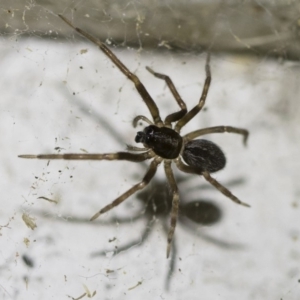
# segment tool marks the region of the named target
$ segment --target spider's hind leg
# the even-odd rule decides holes
[[[222,185],[216,180],[210,176],[209,172],[205,171],[203,172],[202,173],[203,177],[212,185],[217,189],[223,194],[230,199],[236,203],[247,207],[250,207],[250,205],[246,203],[245,203],[240,200],[230,192],[227,188]]]
[[[131,72],[105,44],[85,31],[73,25],[72,22],[62,15],[58,13],[58,15],[63,21],[80,34],[100,48],[100,49],[115,65],[135,86],[138,92],[148,108],[156,125],[161,126],[163,121],[161,120],[158,108],[156,104],[148,92],[143,84],[137,76]]]
[[[250,207],[250,205],[244,202],[243,202],[230,192],[227,188],[222,185],[216,180],[210,176],[209,172],[205,171],[198,171],[194,168],[184,164],[180,158],[176,159],[176,164],[179,170],[186,173],[193,174],[202,175],[206,180],[223,194],[234,202],[241,205],[248,207]]]

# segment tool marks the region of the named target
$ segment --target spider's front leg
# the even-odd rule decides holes
[[[165,81],[172,94],[179,106],[180,106],[181,110],[177,112],[171,114],[166,117],[164,122],[166,126],[171,128],[171,123],[179,120],[186,114],[187,110],[186,104],[185,103],[182,99],[177,90],[170,77],[166,75],[153,71],[150,67],[146,67],[147,70],[156,77]]]
[[[234,133],[239,134],[243,136],[243,142],[246,147],[247,143],[247,140],[249,135],[249,131],[245,129],[229,126],[213,126],[215,127],[210,127],[202,129],[197,130],[183,136],[184,141],[187,142],[201,136],[213,133]]]
[[[223,194],[230,199],[236,203],[242,205],[246,207],[250,207],[250,205],[244,202],[243,202],[230,192],[227,188],[222,185],[216,180],[210,176],[209,172],[205,171],[204,170],[201,174],[206,180]]]
[[[205,103],[211,81],[210,61],[210,53],[208,53],[207,56],[205,68],[206,73],[206,77],[204,85],[200,99],[197,105],[186,114],[179,120],[175,126],[175,131],[180,132],[181,128],[184,126],[201,111]]]
[[[134,162],[139,162],[152,158],[154,155],[152,151],[147,151],[147,152],[136,154],[131,153],[127,152],[107,153],[100,154],[96,153],[95,154],[91,153],[86,154],[76,153],[53,154],[43,154],[33,155],[31,154],[21,155],[17,156],[20,158],[33,159],[39,159],[54,160],[58,159],[65,160],[124,160]]]
[[[162,120],[161,120],[158,108],[156,104],[148,92],[143,84],[138,77],[129,70],[117,57],[106,45],[99,40],[83,30],[73,25],[72,22],[65,17],[59,14],[58,16],[67,24],[84,37],[89,40],[100,48],[104,54],[108,57],[128,79],[132,81],[141,97],[147,106],[152,116],[154,123],[159,126],[162,126],[163,124]]]

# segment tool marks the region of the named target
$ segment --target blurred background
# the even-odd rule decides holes
[[[1,71],[0,132],[1,165],[0,170],[1,205],[0,210],[0,299],[37,299],[70,298],[121,299],[125,297],[151,299],[280,299],[291,300],[300,298],[299,161],[299,59],[300,5],[297,1],[114,1],[5,1],[0,2],[0,67]],[[150,116],[149,111],[131,83],[95,45],[80,36],[56,15],[61,13],[79,27],[106,43],[124,64],[139,77],[159,107],[162,118],[179,109],[165,83],[148,72],[146,66],[170,76],[190,110],[199,100],[205,79],[205,62],[207,50],[211,52],[212,81],[204,109],[182,130],[182,134],[201,128],[222,125],[229,125],[248,129],[250,134],[247,148],[243,146],[242,138],[233,134],[218,134],[205,137],[219,145],[227,155],[226,169],[212,175],[252,208],[236,205],[198,176],[188,176],[173,168],[180,190],[181,207],[171,258],[166,260],[166,234],[169,225],[170,195],[162,166],[149,186],[94,222],[88,221],[98,210],[142,179],[149,163],[27,160],[18,158],[20,154],[75,152],[106,153],[126,150],[126,144],[134,145],[135,132],[144,128],[144,123],[132,128],[132,119],[138,115]]]

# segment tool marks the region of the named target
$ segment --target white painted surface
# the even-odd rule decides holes
[[[88,43],[77,44],[73,41],[45,41],[21,38],[17,43],[0,40],[1,93],[0,146],[1,151],[0,184],[1,195],[0,226],[9,222],[9,228],[1,228],[0,245],[0,299],[62,299],[69,295],[76,298],[85,292],[83,284],[92,292],[97,291],[96,299],[212,299],[296,299],[300,296],[298,280],[300,276],[299,215],[299,70],[293,63],[279,64],[275,62],[231,57],[212,57],[212,83],[207,100],[207,111],[201,113],[184,129],[184,133],[198,128],[217,125],[231,125],[250,129],[249,147],[244,148],[239,135],[214,135],[209,138],[221,146],[228,159],[227,168],[214,176],[223,183],[242,177],[245,183],[230,188],[233,193],[253,206],[249,209],[236,205],[215,190],[201,190],[191,197],[210,197],[223,211],[225,217],[216,225],[198,231],[243,247],[233,250],[226,250],[184,231],[180,226],[175,230],[178,247],[177,265],[169,293],[163,289],[168,263],[165,257],[166,237],[159,223],[147,242],[115,257],[90,258],[91,252],[124,244],[140,235],[144,225],[143,221],[126,225],[98,226],[57,221],[63,216],[79,216],[88,218],[140,179],[145,171],[145,166],[128,162],[83,162],[45,161],[18,159],[17,155],[55,152],[54,147],[62,147],[68,152],[79,152],[84,149],[90,152],[111,152],[124,150],[126,143],[133,144],[136,131],[131,125],[132,118],[139,114],[150,115],[133,86],[96,47]],[[164,83],[151,75],[143,68],[148,65],[157,71],[170,75],[190,109],[199,99],[205,77],[204,70],[205,55],[196,56],[140,52],[127,49],[115,51],[121,60],[139,76],[161,109],[163,116],[178,109]],[[135,214],[140,207],[134,196],[102,218],[106,220],[113,216]],[[36,219],[37,227],[34,231],[26,227],[21,216],[25,212]],[[111,130],[93,118],[97,113],[123,137],[119,141]],[[57,215],[57,220],[50,220],[36,213],[39,209]],[[23,254],[30,256],[35,264],[33,268],[26,267],[21,258]],[[40,196],[61,200],[58,205],[36,198]],[[206,184],[203,179],[195,176],[190,185]],[[80,111],[81,102],[89,108],[90,116]],[[185,196],[189,191],[189,181],[180,192]],[[24,237],[31,240],[27,248],[24,242]],[[162,167],[157,177],[164,179]],[[86,54],[79,54],[82,49],[89,50]],[[141,281],[142,285],[129,290]],[[115,236],[117,241],[108,243]],[[107,269],[115,271],[107,275]]]

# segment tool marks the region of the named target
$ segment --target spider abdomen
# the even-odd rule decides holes
[[[195,168],[200,171],[207,171],[210,173],[212,173],[223,169],[226,163],[226,159],[223,152],[217,145],[210,141],[202,139],[194,140],[188,142],[185,146],[182,156],[185,162],[190,166]]]

